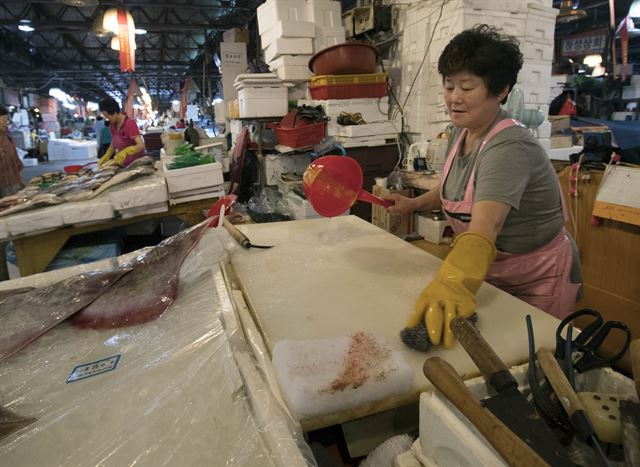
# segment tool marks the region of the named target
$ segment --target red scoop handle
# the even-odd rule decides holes
[[[365,190],[361,190],[358,195],[358,199],[365,202],[376,204],[382,206],[386,208],[393,206],[393,203],[372,194]]]

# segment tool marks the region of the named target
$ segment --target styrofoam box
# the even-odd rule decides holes
[[[509,12],[526,13],[528,9],[528,4],[531,0],[453,0],[447,3],[447,8],[453,10],[461,8],[480,9]]]
[[[98,221],[112,219],[114,216],[114,209],[108,198],[101,198],[79,202],[71,202],[60,205],[63,222],[68,225],[81,224]]]
[[[176,193],[194,190],[196,189],[220,185],[224,182],[223,177],[222,164],[219,162],[212,162],[214,163],[200,165],[181,169],[175,169],[169,170],[164,164],[164,172],[169,193]]]
[[[309,21],[314,23],[318,26],[324,28],[334,28],[342,25],[341,6],[340,1],[330,0],[306,0],[307,10],[307,17]]]
[[[308,63],[312,55],[282,55],[267,64],[273,69],[277,69],[285,66],[308,66]]]
[[[551,87],[551,70],[552,66],[551,62],[542,62],[538,63],[532,62],[525,62],[518,75],[518,82],[526,85],[543,86]]]
[[[340,26],[336,28],[317,28],[315,39],[313,39],[313,44],[314,52],[316,53],[325,48],[346,42],[346,33],[344,27]]]
[[[152,176],[141,177],[108,190],[105,194],[108,198],[110,203],[115,211],[122,211],[128,209],[156,205],[160,203],[166,203],[168,199],[167,186],[162,173],[157,173]],[[185,169],[176,169],[180,171]],[[162,165],[166,165],[165,161]]]
[[[271,154],[273,155],[267,155],[264,160],[265,180],[268,185],[273,185],[277,184],[277,178],[284,173],[294,173],[303,174],[310,162],[310,156],[307,154],[283,155]]]
[[[352,138],[357,137],[377,136],[384,137],[396,137],[397,131],[395,125],[390,121],[383,122],[360,125],[340,125],[334,122],[329,122],[327,125],[327,136],[339,136]]]
[[[551,7],[546,7],[538,5],[530,5],[526,18],[525,35],[526,40],[546,44],[552,46],[554,42],[555,27],[558,10]],[[513,35],[519,35],[521,33]]]
[[[536,62],[552,62],[553,58],[553,47],[543,43],[539,43],[525,40],[521,40],[520,47],[524,57],[525,62],[533,61]]]
[[[548,156],[551,160],[568,161],[570,160],[570,155],[572,154],[579,153],[584,148],[581,146],[571,146],[573,147],[550,149],[546,150]],[[542,139],[538,141],[543,141]]]
[[[526,105],[535,104],[550,104],[550,87],[543,85],[538,86],[529,84],[517,85],[523,91],[524,97],[524,102]]]
[[[48,158],[50,161],[59,160],[80,160],[89,162],[97,159],[97,141],[87,141],[77,142],[77,141],[61,139],[61,140],[52,139],[48,141],[48,146],[47,150],[48,154]]]
[[[636,99],[640,98],[640,87],[636,87],[626,86],[623,89],[622,95],[623,99]]]
[[[279,21],[307,21],[307,6],[302,0],[268,0],[257,8],[258,30],[261,35],[267,31]]]
[[[292,65],[288,66],[284,66],[276,69],[276,72],[281,79],[285,81],[296,82],[308,81],[308,80],[311,75],[309,68],[305,65]]]
[[[38,209],[32,211],[22,212],[11,215],[5,217],[5,221],[7,228],[12,236],[42,231],[59,227],[63,225],[63,221],[60,209],[56,206],[49,207]]]
[[[298,21],[278,21],[276,24],[265,32],[261,34],[261,41],[263,50],[277,39],[281,37],[288,38],[313,38],[316,34],[314,24],[310,22]]]
[[[503,460],[469,420],[439,392],[434,389],[421,393],[419,414],[420,448],[422,454],[435,466],[485,466],[489,467],[506,466]],[[576,390],[581,391],[598,392],[619,395],[636,399],[633,381],[606,367],[576,375]],[[465,384],[479,400],[495,395],[494,391],[488,386],[483,377],[466,380]],[[526,393],[528,389],[526,382],[528,365],[524,365],[511,368],[511,372],[518,382],[520,390]]]
[[[313,54],[313,43],[311,38],[284,38],[280,37],[273,41],[264,51],[265,61],[268,63],[272,61],[276,58],[282,55],[290,55]]]
[[[244,88],[238,92],[239,112],[241,118],[272,117],[277,117],[286,115],[288,110],[287,88],[282,86],[277,87]]]
[[[361,113],[363,119],[367,122],[375,122],[388,120],[389,103],[388,95],[380,98],[333,99],[325,100],[302,99],[298,101],[298,105],[321,106],[324,110],[326,115],[331,117],[333,122],[342,111]]]
[[[292,217],[296,220],[311,218],[323,217],[315,211],[309,201],[302,198],[292,192],[286,192],[283,197],[290,209]]]

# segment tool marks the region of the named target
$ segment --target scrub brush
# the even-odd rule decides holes
[[[411,348],[419,351],[426,352],[430,349],[432,345],[429,339],[428,332],[423,321],[421,321],[417,326],[409,328],[405,328],[400,331],[400,338],[404,344]],[[478,319],[477,313],[474,313],[467,318],[476,326]]]

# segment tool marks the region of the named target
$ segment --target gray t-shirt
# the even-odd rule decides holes
[[[564,223],[561,205],[560,190],[557,176],[544,150],[528,130],[519,126],[512,126],[496,134],[487,144],[479,155],[477,149],[466,155],[461,155],[462,143],[454,159],[448,176],[444,185],[444,198],[452,200],[462,200],[473,167],[476,166],[474,190],[474,201],[490,200],[504,203],[512,207],[501,231],[497,236],[496,245],[498,250],[511,253],[527,253],[544,245],[550,241],[558,234]],[[452,133],[447,150],[447,155],[463,129],[456,128]],[[502,111],[492,126],[501,120],[509,117],[508,112]]]

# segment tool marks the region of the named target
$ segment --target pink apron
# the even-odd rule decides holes
[[[563,226],[557,236],[547,244],[531,252],[523,254],[513,254],[499,251],[496,258],[486,277],[487,282],[558,318],[562,319],[573,311],[580,284],[573,284],[570,279],[573,252],[571,239]],[[444,212],[455,233],[459,234],[468,230],[472,212],[475,175],[475,165],[472,169],[463,200],[453,201],[445,199],[443,194],[445,181],[448,175],[456,153],[467,131],[465,128],[461,133],[447,157],[445,164],[440,196]],[[516,125],[523,126],[514,119],[506,119],[499,122],[487,135],[481,144],[478,153],[482,151],[491,138],[504,129]],[[562,209],[566,222],[567,216],[563,196],[561,196]]]
[[[116,153],[128,147],[136,144],[135,139],[128,136],[122,134],[122,127],[124,127],[124,121],[121,128],[111,132],[112,138],[112,143],[116,152]],[[127,156],[122,166],[125,167],[127,166],[137,159],[142,158],[145,154],[144,149],[137,153],[133,154]],[[126,117],[125,122],[130,118]]]

